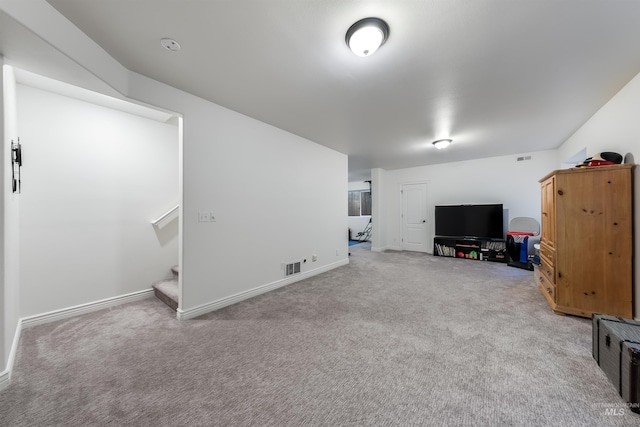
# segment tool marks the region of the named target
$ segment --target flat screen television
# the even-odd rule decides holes
[[[435,234],[438,236],[461,237],[490,238],[500,239],[504,238],[503,217],[503,204],[476,204],[474,205],[459,205],[435,206]]]

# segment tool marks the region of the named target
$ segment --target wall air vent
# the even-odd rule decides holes
[[[521,156],[516,158],[518,162],[522,161],[526,161],[531,160],[531,156]]]
[[[288,263],[284,265],[285,274],[285,278],[295,274],[299,274],[301,270],[301,262],[297,261],[299,262]]]

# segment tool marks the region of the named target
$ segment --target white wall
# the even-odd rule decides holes
[[[565,142],[558,150],[560,161],[564,161],[581,150],[586,148],[587,156],[591,156],[599,152],[606,151],[618,152],[626,157],[625,163],[636,164],[640,158],[640,74],[634,78]],[[634,242],[635,281],[634,285],[635,305],[634,314],[637,319],[640,315],[640,171],[636,168],[634,172],[634,211],[635,231]]]
[[[347,189],[347,157],[334,151],[281,130],[210,103],[190,97],[178,109],[184,113],[183,261],[182,296],[179,309],[183,312],[285,279],[282,262],[308,259],[302,266],[303,273],[338,265],[347,261],[347,207],[344,199]],[[213,211],[217,220],[213,223],[198,223],[198,211]],[[160,95],[158,89],[151,89],[149,93]],[[317,254],[317,262],[311,262],[312,254]]]
[[[344,199],[347,189],[347,157],[334,151],[281,130],[210,103],[197,102],[179,109],[184,112],[183,186],[183,289],[180,310],[185,311],[284,279],[283,262],[308,259],[302,266],[303,273],[347,261],[347,207]],[[198,223],[198,211],[213,211],[217,220],[213,223]],[[309,261],[317,253],[317,262]]]
[[[2,296],[0,312],[2,323],[0,330],[2,362],[1,370],[9,367],[13,341],[19,321],[19,284],[20,280],[19,269],[20,258],[19,231],[18,227],[19,221],[21,195],[13,193],[11,189],[11,158],[9,154],[12,140],[17,142],[18,132],[16,113],[16,85],[13,67],[3,66],[2,81],[2,111],[0,115],[2,122],[3,137],[2,152],[0,156],[2,168],[0,183],[3,204],[1,233],[3,238],[2,255],[0,262],[1,276],[0,296]]]
[[[371,246],[377,250],[401,249],[401,184],[427,182],[427,210],[429,214],[427,244],[431,251],[434,232],[434,209],[435,205],[463,204],[502,203],[508,212],[508,218],[505,218],[505,230],[510,219],[521,216],[532,217],[540,222],[540,186],[538,180],[551,171],[558,168],[555,151],[543,151],[538,152],[489,158],[396,170],[376,171],[373,179],[378,179],[384,205],[377,207],[383,211],[384,223],[374,221],[374,232],[379,225],[381,236]],[[516,158],[523,156],[531,156],[531,160],[518,162]]]
[[[375,168],[371,170],[372,206],[372,226],[371,245],[372,251],[380,252],[387,248],[387,238],[385,230],[385,226],[387,221],[386,214],[386,201],[383,189],[386,182],[386,171],[380,168]]]
[[[153,282],[170,276],[170,267],[178,263],[178,227],[177,220],[159,232],[149,223],[178,203],[178,125],[164,123],[18,84],[18,121],[24,156],[21,202],[20,232],[21,244],[21,290],[20,315],[25,317],[118,296],[149,288]]]
[[[307,273],[335,267],[348,262],[346,193],[347,189],[347,156],[148,78],[127,70],[43,0],[32,0],[28,2],[2,2],[3,10],[35,34],[129,98],[183,114],[183,182],[181,206],[182,247],[181,298],[179,311],[184,312],[282,280],[281,262],[317,255],[318,262],[303,266]],[[218,221],[209,223],[198,223],[198,211],[213,211]],[[38,70],[28,70],[47,76],[46,65],[40,65]]]
[[[205,306],[211,305],[266,286],[276,285],[284,279],[283,262],[307,259],[301,270],[308,275],[348,263],[347,224],[347,156],[284,131],[160,83],[132,73],[129,97],[183,113],[183,220],[182,285],[179,311],[185,317]],[[213,211],[217,222],[198,223],[198,211]],[[315,253],[317,262],[309,261]]]
[[[363,231],[368,224],[371,218],[371,215],[364,216],[348,216],[348,226],[351,230],[351,234],[353,239],[357,239],[357,233]],[[348,191],[366,190],[369,191],[370,187],[369,183],[362,181],[358,181],[354,182],[348,182]]]
[[[6,154],[7,150],[5,146],[6,144],[5,127],[6,118],[4,113],[5,109],[4,105],[7,101],[4,95],[6,91],[4,87],[8,85],[4,61],[4,57],[0,55],[0,134],[2,137],[2,149],[0,153],[0,185],[2,189],[0,193],[2,197],[2,209],[0,209],[0,236],[2,244],[0,246],[0,297],[0,336],[0,372],[3,372],[7,366],[8,354],[4,350],[10,348],[10,344],[6,342],[7,330],[7,321],[5,314],[7,307],[5,292],[5,250],[4,246],[5,238],[5,227],[4,222],[5,214],[4,209],[5,203],[4,199],[5,197],[4,190],[6,182]],[[0,384],[3,384],[9,378],[0,378]]]

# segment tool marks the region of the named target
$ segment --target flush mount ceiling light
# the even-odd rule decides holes
[[[369,56],[374,53],[377,49],[385,43],[389,34],[389,28],[386,22],[378,18],[370,17],[358,21],[349,28],[346,34],[346,43],[353,52],[355,54],[362,57]]]
[[[160,42],[162,47],[163,47],[168,50],[174,52],[179,51],[181,48],[180,44],[175,40],[170,38],[162,38]]]
[[[442,139],[440,140],[435,141],[432,143],[437,149],[441,149],[445,148],[451,144],[452,140],[450,139]]]

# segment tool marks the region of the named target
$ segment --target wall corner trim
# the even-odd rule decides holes
[[[11,349],[7,363],[6,369],[0,373],[0,391],[6,388],[10,385],[13,368],[20,338],[22,329],[22,320],[20,319],[17,324]]]
[[[0,375],[0,391],[1,391],[8,387],[10,384],[11,369],[7,367],[7,369],[1,372]]]
[[[190,309],[184,310],[178,309],[176,315],[177,319],[182,320],[188,320],[251,298],[259,295],[314,276],[345,265],[349,264],[349,259],[347,258],[319,268],[308,271],[295,276],[262,285],[252,289],[219,299]]]

